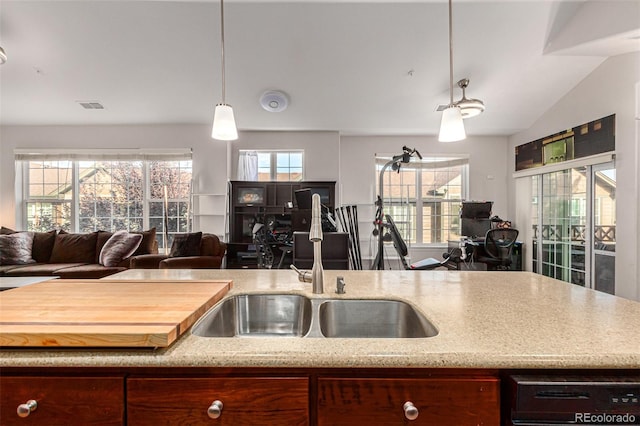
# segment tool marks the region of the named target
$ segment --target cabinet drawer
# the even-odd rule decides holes
[[[130,378],[127,382],[127,418],[130,426],[147,425],[204,424],[237,425],[309,425],[309,383],[307,378]],[[207,411],[214,401],[222,401],[222,409],[218,418],[210,418]]]
[[[61,425],[124,425],[124,377],[58,377],[48,376],[46,377],[0,377],[0,416],[2,425],[44,425],[48,426]],[[25,417],[20,417],[17,412],[18,406],[25,404],[30,400],[35,400],[38,406]]]
[[[414,425],[499,425],[499,380],[495,378],[461,379],[450,378],[427,379],[407,379],[383,378],[377,379],[319,378],[318,383],[318,425],[352,425],[356,424],[377,425],[396,425],[404,423]],[[417,410],[417,417],[410,422],[405,414],[404,405],[410,401]],[[408,416],[411,417],[413,407],[408,406]]]

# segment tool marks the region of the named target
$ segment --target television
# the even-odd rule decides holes
[[[477,202],[473,201],[471,202],[463,202],[461,208],[460,217],[463,219],[487,219],[491,217],[491,213],[493,201],[489,201]]]
[[[265,187],[259,187],[241,187],[236,189],[235,194],[235,200],[237,205],[255,206],[260,206],[265,205],[266,201],[266,194]]]

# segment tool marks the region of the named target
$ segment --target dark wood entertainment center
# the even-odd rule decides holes
[[[282,254],[280,248],[284,245],[290,244],[293,231],[309,231],[311,213],[310,209],[299,209],[295,197],[295,191],[308,188],[314,193],[318,193],[321,197],[322,204],[328,208],[330,212],[334,211],[336,205],[335,190],[336,181],[265,182],[261,181],[231,181],[229,195],[230,217],[229,240],[227,255],[227,268],[248,268],[255,267],[255,261],[250,253],[255,252],[253,245],[253,226],[257,223],[263,223],[270,230],[273,240],[272,248],[278,260]]]

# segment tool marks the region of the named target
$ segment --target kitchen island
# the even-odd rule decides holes
[[[501,377],[510,372],[568,372],[572,374],[637,374],[640,368],[640,303],[593,291],[528,272],[472,272],[472,271],[325,271],[324,295],[311,294],[311,285],[299,282],[295,273],[285,270],[129,270],[108,278],[130,280],[233,280],[233,287],[227,295],[267,292],[299,294],[310,298],[376,299],[377,298],[400,300],[411,304],[437,328],[438,334],[427,339],[282,338],[207,338],[186,333],[167,349],[7,349],[0,350],[0,367],[4,376],[12,375],[19,381],[21,374],[108,375],[127,381],[127,401],[125,410],[129,424],[141,424],[134,419],[148,419],[150,405],[167,405],[160,396],[154,400],[152,389],[204,390],[216,384],[210,380],[226,380],[228,386],[248,387],[243,381],[257,378],[271,382],[258,382],[271,389],[278,388],[282,399],[289,401],[312,401],[273,424],[337,424],[341,418],[346,423],[354,421],[345,414],[354,410],[351,404],[364,389],[377,388],[365,380],[383,381],[383,390],[371,392],[385,396],[376,403],[384,407],[390,393],[399,393],[398,399],[407,398],[408,389],[417,386],[421,395],[446,395],[446,401],[437,404],[441,417],[435,417],[436,422],[466,405],[455,406],[455,388],[466,398],[466,404],[478,401],[478,409],[456,424],[476,424],[484,418],[484,424],[497,424]],[[334,294],[337,275],[344,276],[346,294]],[[377,411],[366,407],[372,417],[367,419],[382,419]],[[281,386],[277,380],[292,380]],[[327,412],[341,413],[338,419]],[[242,383],[230,383],[229,380],[240,380]],[[435,379],[437,387],[429,387]]]

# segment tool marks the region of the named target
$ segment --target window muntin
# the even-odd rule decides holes
[[[445,243],[460,237],[460,227],[459,210],[462,201],[467,198],[468,162],[467,157],[424,157],[421,161],[414,158],[410,163],[402,165],[399,171],[386,170],[384,177],[384,211],[392,216],[396,225],[407,242],[418,244],[426,244]],[[392,157],[376,157],[376,179],[384,166]]]

